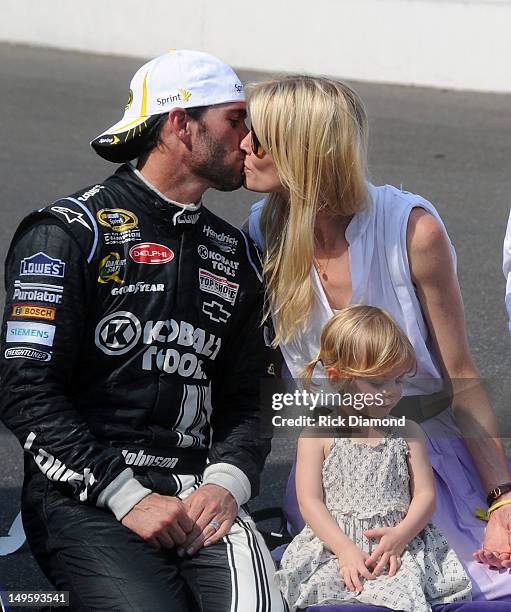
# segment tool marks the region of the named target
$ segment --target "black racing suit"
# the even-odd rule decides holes
[[[43,474],[49,487],[80,502],[110,509],[120,519],[150,490],[174,496],[203,482],[214,482],[231,491],[240,505],[257,494],[259,477],[271,442],[258,434],[260,417],[258,396],[261,379],[273,370],[269,328],[261,325],[263,298],[260,261],[255,246],[245,234],[200,205],[185,208],[170,202],[149,186],[131,165],[125,165],[104,182],[60,200],[28,216],[18,228],[6,260],[6,304],[2,334],[2,373],[1,418],[27,451],[26,482]]]

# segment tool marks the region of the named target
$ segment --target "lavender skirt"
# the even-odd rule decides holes
[[[491,570],[487,566],[477,563],[471,554],[482,546],[486,523],[475,517],[474,512],[477,506],[486,507],[486,493],[481,482],[475,465],[455,422],[452,409],[448,409],[421,424],[427,439],[429,455],[435,475],[437,499],[436,510],[432,520],[445,534],[449,543],[456,552],[472,581],[473,591],[473,601],[502,600],[511,602],[511,575],[506,571]]]
[[[486,523],[475,517],[474,512],[477,506],[486,507],[486,493],[479,478],[475,465],[458,429],[451,408],[420,424],[426,435],[429,454],[435,476],[437,497],[436,510],[432,520],[444,533],[449,543],[456,552],[472,581],[474,601],[494,601],[509,602],[511,611],[511,575],[506,571],[491,570],[486,566],[478,563],[472,558],[472,553],[479,549],[483,541]],[[302,530],[304,522],[299,512],[295,484],[295,466],[293,466],[288,482],[283,507],[290,533],[294,536]],[[278,562],[285,547],[280,547],[272,553]]]

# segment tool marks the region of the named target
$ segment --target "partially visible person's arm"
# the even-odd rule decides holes
[[[453,263],[449,240],[441,224],[430,214],[423,209],[415,208],[410,215],[407,238],[410,270],[436,351],[447,379],[451,380],[454,394],[453,407],[456,420],[473,458],[486,493],[498,485],[511,480],[510,474],[502,441],[499,435],[496,418],[471,355],[466,334],[464,311],[460,288]],[[485,549],[490,551],[507,552],[511,551],[509,528],[511,517],[511,506],[505,506],[492,514],[485,538]],[[511,497],[508,493],[500,499]]]
[[[509,321],[508,325],[511,333],[511,213],[510,211],[503,247],[503,272],[506,279],[506,283],[505,302],[508,314]]]

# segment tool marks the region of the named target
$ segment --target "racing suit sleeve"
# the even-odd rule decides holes
[[[0,418],[17,437],[25,451],[31,455],[38,469],[64,492],[82,502],[110,509],[119,520],[139,501],[151,492],[136,480],[117,449],[106,446],[93,436],[83,415],[74,408],[70,398],[80,390],[73,387],[74,376],[80,366],[80,349],[86,330],[91,279],[87,262],[78,242],[59,222],[49,218],[42,218],[18,230],[8,253],[5,269],[6,301],[2,331],[1,367],[2,391],[0,402]]]
[[[261,427],[262,415],[260,396],[261,386],[271,373],[280,369],[281,357],[280,352],[266,345],[265,336],[268,332],[267,324],[261,325],[263,303],[262,294],[248,307],[250,314],[222,355],[218,366],[223,375],[219,386],[213,393],[213,410],[212,419],[213,441],[209,456],[209,464],[204,471],[203,484],[217,484],[229,490],[240,506],[258,494],[260,477],[267,456],[271,448],[271,435],[263,432]]]

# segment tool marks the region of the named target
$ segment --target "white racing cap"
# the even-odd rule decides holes
[[[177,107],[189,108],[214,105],[245,100],[243,84],[232,68],[217,58],[207,53],[189,50],[173,50],[144,64],[135,74],[131,81],[128,99],[122,119],[91,141],[91,145],[98,154],[109,161],[121,163],[137,157],[138,152],[149,130],[161,114],[166,113]]]

